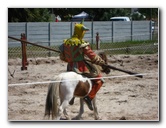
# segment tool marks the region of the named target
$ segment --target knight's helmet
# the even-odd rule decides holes
[[[88,28],[83,25],[84,19],[80,22],[82,23],[76,23],[74,28],[74,32],[73,36],[76,37],[81,40],[83,39],[85,32],[89,30]]]

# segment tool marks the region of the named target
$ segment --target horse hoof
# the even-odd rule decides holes
[[[75,97],[73,97],[69,102],[70,105],[73,105],[74,103],[74,101]]]
[[[79,120],[83,119],[79,116],[77,116],[72,119],[73,120]]]
[[[118,120],[126,120],[125,116],[123,116]]]
[[[95,117],[95,120],[102,120],[102,118],[100,117]]]

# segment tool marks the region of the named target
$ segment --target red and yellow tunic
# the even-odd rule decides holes
[[[71,46],[65,43],[61,45],[60,50],[62,51],[66,62],[68,62],[67,71],[72,71],[76,72],[80,74],[86,73],[90,73],[89,67],[87,67],[86,62],[85,64],[84,57],[85,55],[91,59],[92,61],[96,56],[96,55],[91,49],[88,43],[86,43],[83,45],[80,44],[76,46],[77,45],[73,45]]]
[[[85,31],[88,29],[81,23],[79,24],[75,24],[74,33],[72,37],[66,40],[64,40],[64,43],[60,46],[61,56],[60,54],[61,59],[67,62],[68,62],[67,71],[72,71],[76,72],[80,74],[86,73],[90,73],[90,69],[89,68],[86,64],[84,60],[84,56],[87,56],[90,60],[94,61],[92,62],[98,61],[99,56],[94,53],[90,47],[88,43],[81,39],[84,37]]]
[[[89,44],[82,40],[84,36],[85,32],[87,29],[81,22],[80,24],[76,24],[74,29],[74,33],[72,37],[64,41],[64,42],[60,47],[61,54],[60,55],[61,60],[68,62],[67,71],[73,71],[80,74],[88,73],[89,74],[91,73],[90,68],[90,66],[89,68],[86,62],[85,64],[84,57],[87,56],[93,62],[97,64],[101,64],[103,61],[97,54],[93,52],[89,45]],[[93,99],[95,96],[98,90],[99,90],[103,83],[101,79],[101,74],[99,73],[95,74],[94,72],[95,76],[93,77],[100,78],[98,79],[93,80],[93,86],[91,91],[88,96],[89,96],[90,99]]]

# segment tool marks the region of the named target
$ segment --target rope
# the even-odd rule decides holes
[[[7,86],[19,86],[32,85],[43,84],[54,83],[61,82],[70,81],[74,81],[78,79],[69,79],[71,80],[57,81],[49,81],[39,82],[25,83],[10,84]],[[141,74],[129,75],[123,75],[115,76],[101,77],[101,79],[104,78],[102,79],[107,79],[110,78],[108,79],[119,78],[130,77],[134,77],[140,75],[145,76],[146,75],[155,74],[159,74],[157,73],[145,73]],[[100,78],[98,78],[87,78],[91,80],[98,79]]]

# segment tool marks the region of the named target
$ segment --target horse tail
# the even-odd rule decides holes
[[[55,81],[59,81],[54,83],[50,83],[50,85],[49,85],[46,99],[45,112],[45,118],[47,115],[49,119],[51,114],[52,114],[52,119],[56,119],[54,118],[57,117],[58,111],[58,103],[59,91],[59,87],[61,79],[61,76],[60,75],[56,77],[55,80]]]

